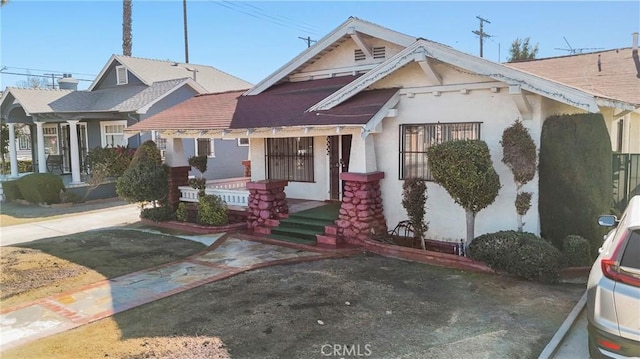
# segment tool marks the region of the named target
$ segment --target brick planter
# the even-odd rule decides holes
[[[387,232],[386,220],[383,213],[383,207],[379,182],[384,176],[384,172],[374,172],[370,173],[341,173],[340,178],[345,182],[342,203],[339,212],[339,216],[335,223],[337,227],[337,236],[352,244],[359,244],[377,234]]]
[[[269,219],[279,219],[288,216],[288,206],[284,189],[288,185],[288,181],[284,180],[261,180],[263,181],[247,182],[247,188],[250,192],[248,200],[249,204],[249,214],[247,218],[247,226],[249,230],[255,231],[256,229],[264,226]]]
[[[189,222],[171,221],[155,222],[151,220],[140,218],[141,223],[162,228],[179,230],[190,233],[199,234],[207,234],[227,232],[235,232],[246,229],[247,225],[246,222],[229,224],[224,226],[207,226]]]

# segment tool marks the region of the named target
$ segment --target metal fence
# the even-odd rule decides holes
[[[612,162],[613,168],[613,198],[615,208],[621,211],[625,208],[630,198],[636,195],[640,195],[640,154],[624,154],[614,153]]]

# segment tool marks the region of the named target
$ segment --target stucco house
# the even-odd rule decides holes
[[[17,159],[23,149],[31,149],[35,172],[47,172],[46,160],[49,155],[60,155],[62,159],[62,172],[71,174],[73,184],[81,183],[81,172],[86,169],[86,158],[88,150],[96,147],[137,146],[146,139],[153,138],[162,147],[165,141],[155,133],[129,137],[123,130],[129,126],[143,121],[148,117],[198,94],[251,88],[250,83],[210,66],[181,63],[116,55],[112,55],[87,90],[77,90],[78,80],[66,74],[59,82],[59,89],[35,89],[7,87],[0,99],[0,113],[2,122],[9,125],[11,177],[18,177]],[[220,141],[220,145],[216,147],[213,139],[190,139],[189,149],[191,154],[206,154],[214,160],[217,149],[219,157],[234,156],[240,158],[231,173],[238,176],[243,174],[243,168],[239,161],[247,156],[247,147],[239,146],[237,142]],[[27,137],[21,135],[16,142],[15,127],[25,125]]]
[[[425,151],[430,145],[456,139],[481,139],[488,143],[496,170],[500,176],[502,187],[495,202],[476,216],[476,234],[516,228],[516,214],[513,203],[517,191],[510,170],[501,162],[502,152],[500,141],[504,129],[518,119],[528,128],[538,147],[543,120],[554,114],[587,112],[622,113],[638,105],[623,98],[612,98],[465,53],[439,43],[406,35],[357,18],[349,18],[334,30],[247,91],[197,96],[131,127],[130,131],[157,130],[170,142],[173,152],[167,163],[177,168],[185,164],[180,139],[200,136],[245,138],[249,140],[252,182],[247,185],[250,192],[250,226],[257,231],[286,208],[282,198],[341,201],[340,217],[328,233],[355,239],[362,239],[394,226],[408,216],[401,204],[403,179],[416,176],[432,180]],[[429,224],[428,238],[456,242],[465,236],[465,213],[441,186],[429,180],[426,220]],[[538,182],[537,176],[522,189],[533,193],[532,207],[526,215],[524,230],[539,234],[540,228],[537,204]],[[180,129],[166,122],[177,112],[184,114]],[[215,118],[202,117],[206,114],[215,113]]]

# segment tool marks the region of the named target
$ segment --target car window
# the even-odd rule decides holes
[[[627,244],[620,263],[621,266],[629,268],[640,269],[640,229],[632,232]]]

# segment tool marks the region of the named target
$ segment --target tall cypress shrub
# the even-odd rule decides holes
[[[557,248],[562,248],[562,239],[569,235],[578,235],[588,239],[594,254],[601,244],[604,229],[597,224],[598,215],[609,213],[612,199],[612,150],[609,136],[602,114],[574,114],[572,115],[558,115],[547,118],[542,129],[539,162],[539,209],[542,237],[552,241]]]

